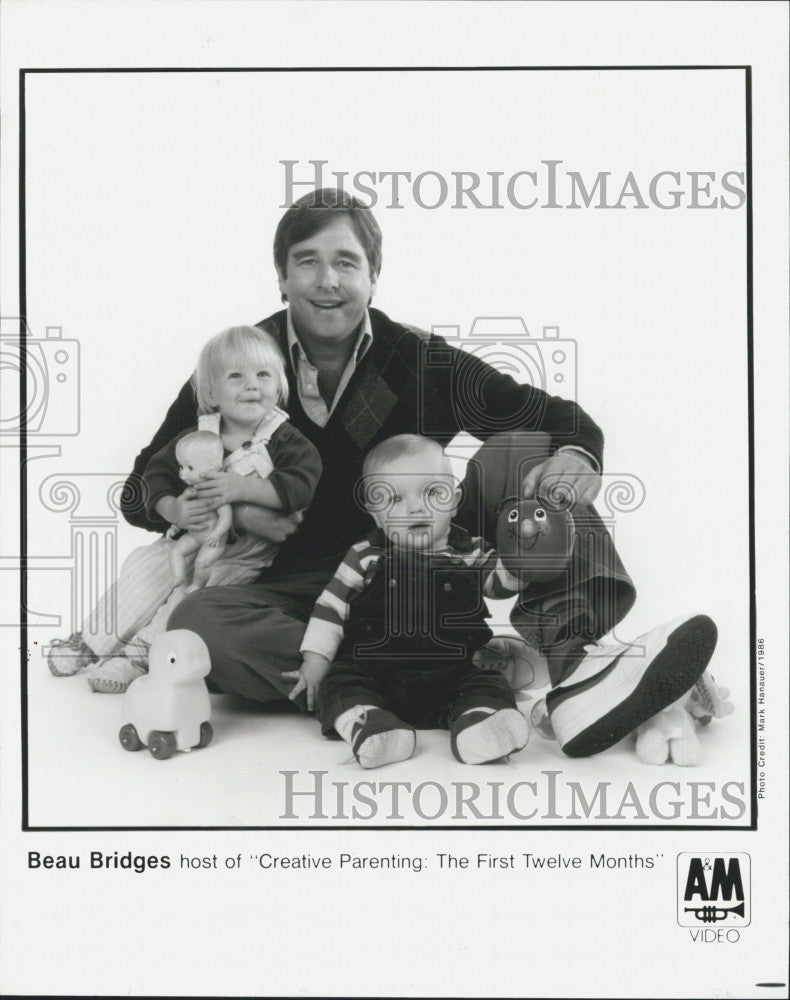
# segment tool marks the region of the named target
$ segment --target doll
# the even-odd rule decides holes
[[[232,521],[232,512],[230,504],[221,504],[214,513],[214,523],[211,528],[198,531],[191,530],[176,539],[170,553],[170,563],[176,585],[182,585],[187,579],[186,557],[198,551],[194,567],[193,582],[196,589],[204,587],[208,581],[212,565],[222,556]],[[179,476],[187,484],[193,486],[200,482],[202,473],[222,470],[223,446],[219,435],[209,431],[196,431],[180,439],[176,446],[176,455],[179,465]],[[168,530],[167,537],[172,538],[180,529],[174,525]]]
[[[532,583],[542,582],[556,578],[565,570],[570,560],[574,533],[573,517],[567,509],[558,509],[535,500],[520,500],[516,498],[509,498],[502,501],[498,509],[496,540],[498,551],[506,568]]]

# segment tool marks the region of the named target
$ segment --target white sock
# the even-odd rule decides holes
[[[352,732],[354,725],[362,719],[365,713],[375,707],[371,705],[358,705],[346,710],[338,716],[334,723],[334,727],[338,733],[347,743],[352,744]]]

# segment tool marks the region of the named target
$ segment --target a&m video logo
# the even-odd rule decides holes
[[[726,931],[732,928],[747,926],[751,920],[750,897],[750,855],[743,853],[719,854],[681,853],[677,859],[677,922],[684,927],[708,927],[717,931]]]

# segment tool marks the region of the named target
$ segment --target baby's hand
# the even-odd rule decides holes
[[[201,474],[201,481],[194,486],[200,498],[209,501],[214,510],[224,504],[231,504],[245,499],[245,477],[235,472],[214,471]]]
[[[215,516],[212,512],[211,505],[206,499],[196,495],[196,490],[190,486],[185,489],[179,497],[167,496],[161,498],[156,505],[156,511],[162,517],[178,528],[190,531],[201,531],[211,528],[215,521]]]
[[[309,712],[314,710],[316,693],[320,683],[330,666],[330,661],[325,657],[316,653],[305,652],[303,656],[303,662],[300,670],[283,673],[283,678],[296,680],[296,684],[289,696],[290,700],[294,701],[302,691],[306,691],[307,707]]]

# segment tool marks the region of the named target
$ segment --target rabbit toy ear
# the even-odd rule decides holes
[[[686,700],[686,709],[697,721],[701,725],[708,725],[714,718],[719,719],[734,713],[734,705],[728,699],[730,693],[727,688],[717,685],[712,675],[706,670],[688,694]]]

